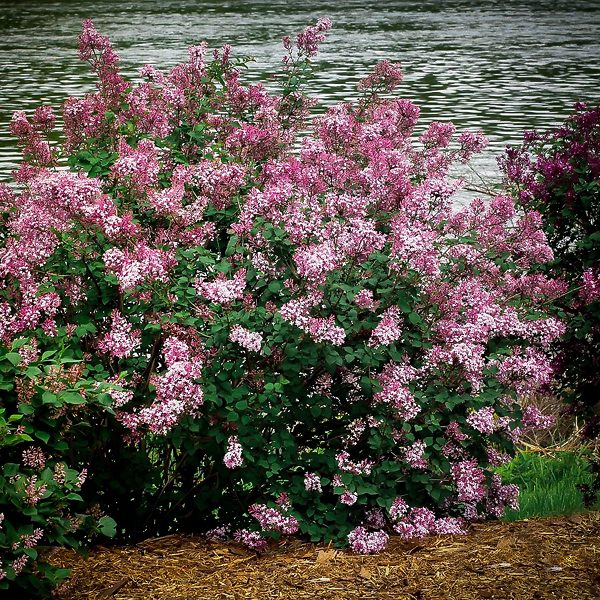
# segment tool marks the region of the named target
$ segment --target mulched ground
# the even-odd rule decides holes
[[[426,539],[416,544],[392,539],[385,552],[375,556],[359,556],[328,547],[289,541],[282,543],[260,557],[234,544],[210,542],[198,537],[176,535],[148,540],[132,546],[94,549],[87,560],[61,550],[52,561],[73,568],[73,575],[61,598],[84,599],[211,599],[348,599],[443,600],[500,599],[537,600],[554,599],[583,600],[600,598],[600,512],[566,518],[528,520],[512,523],[488,523],[474,525],[470,535]]]

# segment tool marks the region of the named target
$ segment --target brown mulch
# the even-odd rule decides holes
[[[487,598],[529,600],[562,599],[579,600],[600,598],[600,512],[563,518],[528,520],[512,523],[494,522],[474,525],[470,535],[424,539],[418,543],[405,543],[393,537],[384,553],[373,556],[359,556],[332,548],[293,541],[282,542],[260,557],[234,544],[207,541],[199,537],[177,535],[148,540],[132,546],[94,549],[87,560],[61,550],[53,559],[54,563],[73,568],[73,574],[61,598],[84,599],[187,599],[327,599],[466,600]]]

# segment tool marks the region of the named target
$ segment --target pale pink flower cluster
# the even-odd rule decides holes
[[[39,354],[37,344],[37,338],[32,338],[29,343],[19,349],[19,353],[21,357],[21,360],[18,366],[25,367],[34,362],[39,358]]]
[[[230,527],[226,525],[218,526],[207,531],[206,530],[205,536],[207,539],[215,541],[223,541],[227,539],[231,534]]]
[[[15,575],[19,575],[23,570],[27,564],[29,557],[27,554],[23,554],[18,557],[12,561],[11,566],[13,570]]]
[[[345,445],[348,446],[356,445],[360,439],[367,426],[367,422],[363,419],[355,419],[349,423],[347,427],[348,433],[343,439]]]
[[[157,183],[160,170],[160,165],[158,161],[158,150],[153,141],[146,139],[141,140],[138,144],[137,148],[132,148],[122,139],[119,143],[119,157],[113,165],[111,169],[113,176],[121,182],[130,185],[136,192],[144,192],[153,186]]]
[[[360,80],[357,86],[359,90],[365,90],[382,91],[390,93],[399,85],[403,78],[400,63],[392,63],[386,59],[376,64],[372,72],[367,77]]]
[[[495,449],[490,447],[486,450],[488,461],[490,465],[495,467],[503,465],[509,463],[512,459],[510,455],[506,453],[500,453]]]
[[[358,307],[371,310],[377,308],[378,303],[374,300],[372,291],[367,289],[362,289],[354,296],[354,301]]]
[[[78,474],[76,482],[77,487],[82,487],[85,482],[87,479],[88,472],[86,468],[85,468]]]
[[[391,256],[394,260],[391,264],[392,268],[402,272],[406,267],[419,273],[426,277],[433,277],[439,274],[440,268],[440,260],[439,251],[436,244],[440,235],[426,222],[418,223],[410,222],[403,215],[393,219],[390,224],[392,231],[392,245]]]
[[[111,316],[111,327],[108,333],[98,340],[98,349],[102,352],[106,353],[113,357],[121,359],[129,357],[136,350],[140,347],[141,341],[141,331],[133,328],[132,324],[115,308]]]
[[[433,532],[437,535],[465,535],[467,532],[465,528],[465,524],[464,519],[457,517],[442,517],[436,519]]]
[[[398,521],[393,526],[395,532],[399,534],[404,540],[409,540],[415,538],[421,538],[433,532],[436,520],[433,512],[426,508],[419,507],[410,509],[410,511]]]
[[[322,488],[321,479],[318,474],[314,473],[305,473],[304,478],[304,486],[307,491],[314,491],[320,493],[322,492]]]
[[[590,304],[600,298],[600,269],[588,269],[583,272],[581,288],[579,292],[579,296],[582,303],[586,305]]]
[[[297,34],[296,41],[296,45],[300,53],[310,57],[315,56],[318,51],[319,44],[325,40],[325,34],[332,26],[331,21],[326,17],[322,17],[317,21],[315,25],[306,27],[303,31]],[[288,39],[284,39],[284,44],[287,48],[289,44]]]
[[[320,300],[319,294],[291,300],[280,307],[279,312],[282,318],[286,321],[295,325],[307,333],[317,342],[328,342],[333,345],[340,346],[344,343],[346,336],[344,329],[336,325],[334,316],[325,317],[311,317],[310,311]]]
[[[385,310],[380,321],[371,334],[368,344],[373,347],[382,346],[387,346],[394,343],[400,339],[402,335],[402,328],[400,325],[400,311],[397,307],[393,306]]]
[[[339,267],[341,263],[340,254],[336,248],[333,240],[327,240],[321,243],[308,246],[301,246],[294,255],[294,259],[299,275],[308,281],[314,283],[324,283],[328,273]]]
[[[227,450],[224,456],[223,462],[228,469],[234,469],[239,467],[243,465],[242,447],[239,441],[238,436],[229,436]]]
[[[18,542],[13,543],[12,548],[13,550],[17,550],[19,547],[27,549],[35,547],[42,539],[45,531],[41,528],[37,528],[30,534],[22,534]]]
[[[482,469],[478,467],[476,460],[466,460],[452,465],[451,472],[454,483],[456,487],[458,500],[462,502],[479,501],[485,496],[485,475]]]
[[[499,518],[503,516],[507,508],[514,510],[518,510],[519,506],[519,489],[517,485],[513,484],[503,485],[500,475],[494,474],[492,477],[492,481],[486,493],[485,504],[486,513],[495,517]]]
[[[556,420],[554,416],[550,415],[545,415],[534,405],[529,405],[524,408],[523,415],[521,422],[521,426],[523,430],[539,430],[548,429],[553,426]]]
[[[461,431],[460,426],[456,421],[451,421],[448,425],[445,432],[445,436],[448,440],[456,442],[460,442],[469,438],[465,433]]]
[[[253,332],[239,325],[235,325],[231,330],[229,337],[230,340],[240,345],[246,349],[255,352],[260,352],[263,339],[262,335],[257,332]]]
[[[393,523],[393,529],[397,533],[405,540],[424,537],[428,535],[454,535],[466,533],[464,519],[455,517],[446,517],[436,518],[432,511],[423,507],[411,508],[401,499],[397,499],[392,506],[390,510],[390,517]]]
[[[509,386],[513,386],[519,394],[523,395],[532,394],[547,386],[550,383],[553,371],[548,356],[533,347],[529,347],[524,350],[520,348],[515,349],[512,354],[502,361],[495,361],[498,366],[498,371],[497,376],[499,381]]]
[[[405,448],[403,452],[403,459],[412,467],[419,470],[426,469],[428,465],[428,462],[424,455],[426,448],[425,442],[421,440],[417,440],[411,445]]]
[[[467,162],[475,154],[479,153],[488,146],[489,142],[488,138],[487,138],[480,129],[479,131],[463,131],[458,138],[458,142],[460,145],[459,156],[462,162]]]
[[[237,542],[241,543],[250,549],[255,551],[260,554],[265,552],[267,550],[268,546],[267,540],[260,535],[260,533],[246,529],[240,529],[234,532],[234,538]]]
[[[384,403],[393,406],[401,419],[408,420],[412,419],[422,411],[421,407],[417,404],[414,396],[410,390],[398,381],[390,380],[384,373],[379,379],[383,389],[374,395],[374,401],[378,403]]]
[[[212,281],[207,282],[204,277],[199,277],[196,281],[195,286],[197,293],[212,302],[224,305],[229,305],[234,301],[243,298],[246,285],[246,269],[241,269],[234,274],[233,278],[227,279],[225,275],[221,273]]]
[[[318,342],[329,343],[335,346],[342,346],[346,338],[345,332],[343,328],[335,324],[335,319],[333,315],[326,318],[311,318],[308,327],[308,332],[315,341]]]
[[[108,390],[108,394],[110,395],[113,400],[114,407],[120,408],[132,400],[134,396],[134,391],[126,389],[118,389],[112,388]]]
[[[202,405],[204,400],[202,386],[195,381],[201,377],[203,362],[200,356],[193,355],[188,345],[182,340],[171,336],[165,341],[163,355],[167,368],[164,373],[154,375],[151,380],[155,388],[155,398],[150,405],[132,413],[120,413],[119,417],[123,424],[135,434],[143,424],[153,433],[164,435],[186,414],[194,415]]]
[[[484,407],[468,415],[466,420],[469,425],[481,433],[488,435],[493,433],[496,428],[496,424],[494,420],[495,413],[493,407]]]
[[[388,512],[389,512],[390,519],[394,522],[398,521],[404,517],[408,512],[410,507],[404,499],[398,496],[393,502]]]
[[[358,498],[357,494],[351,491],[346,489],[341,495],[340,497],[340,501],[341,503],[346,505],[351,506],[355,504]]]
[[[370,532],[363,526],[359,526],[353,530],[348,535],[348,541],[353,552],[360,554],[372,554],[380,552],[384,550],[390,537],[382,530]]]
[[[35,475],[33,475],[27,479],[25,487],[26,503],[31,506],[35,505],[41,500],[45,493],[48,487],[47,484],[38,482],[38,477]]]
[[[299,528],[298,520],[293,516],[287,516],[282,513],[281,509],[271,508],[264,504],[252,504],[248,510],[249,514],[257,520],[264,531],[275,531],[289,535],[296,533]]]
[[[336,461],[340,470],[358,475],[368,475],[370,474],[375,463],[372,461],[366,459],[356,462],[351,460],[348,451],[342,451],[336,455]]]
[[[22,454],[22,463],[23,465],[34,469],[40,471],[44,468],[46,461],[46,456],[42,449],[36,446],[34,446],[24,450]]]

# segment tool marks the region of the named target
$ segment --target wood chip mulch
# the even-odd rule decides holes
[[[265,555],[259,556],[233,543],[211,542],[199,537],[176,535],[153,539],[127,547],[96,547],[85,560],[68,551],[59,551],[53,558],[54,563],[73,568],[73,574],[60,597],[76,599],[170,599],[341,599],[449,600],[500,599],[537,600],[554,599],[583,600],[600,598],[600,512],[563,518],[528,520],[512,523],[493,522],[473,525],[470,535],[424,539],[418,543],[406,543],[392,537],[385,552],[374,556],[360,556],[325,546],[317,546],[292,540],[273,546]]]

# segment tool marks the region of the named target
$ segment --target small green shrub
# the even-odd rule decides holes
[[[588,455],[578,452],[562,452],[551,455],[529,452],[522,452],[510,463],[498,469],[504,481],[518,485],[520,489],[519,510],[508,510],[504,516],[504,520],[515,521],[523,518],[568,515],[584,511],[584,498],[579,486],[592,483],[592,477],[589,468]]]
[[[82,451],[96,409],[106,410],[101,401],[107,397],[95,383],[84,380],[85,370],[80,362],[70,358],[68,351],[44,353],[41,357],[24,339],[15,341],[9,349],[0,349],[0,385],[3,406],[0,410],[0,590],[17,589],[23,594],[45,595],[68,575],[68,570],[54,567],[45,560],[48,549],[54,545],[78,549],[95,534],[114,535],[114,520],[87,508],[80,493],[88,472],[79,464],[89,452]],[[74,463],[68,460],[77,456]]]

